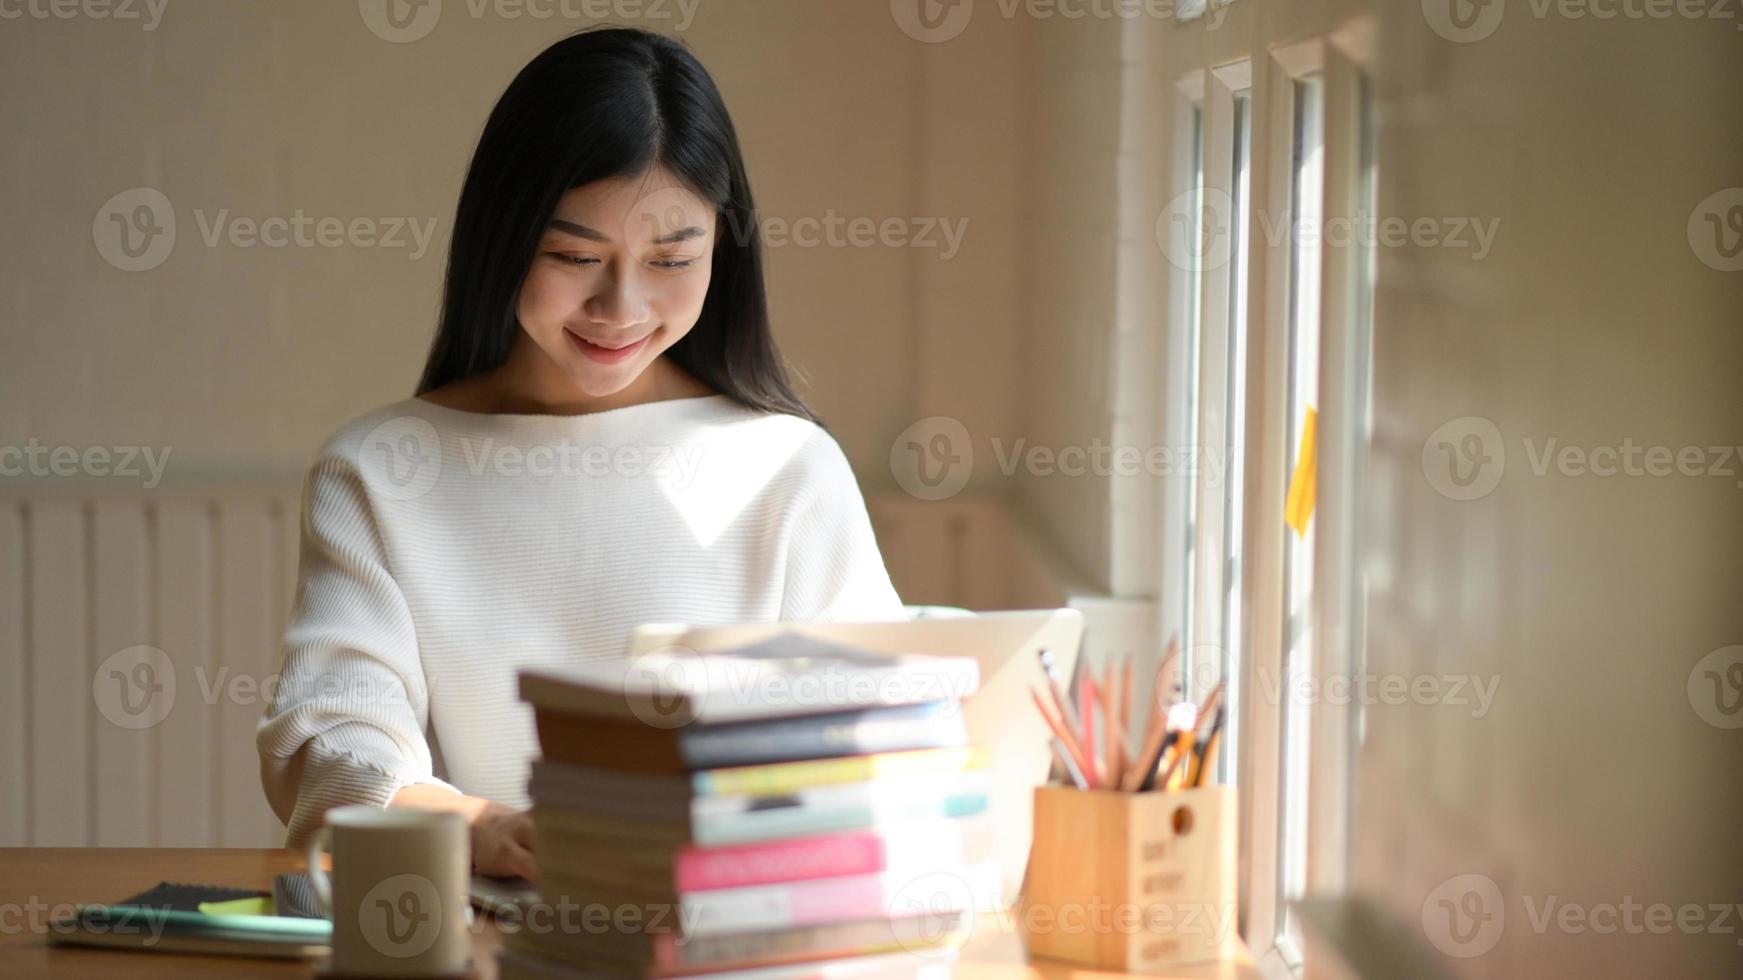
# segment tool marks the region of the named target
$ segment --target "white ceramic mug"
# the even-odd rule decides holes
[[[323,911],[333,920],[332,958],[328,970],[331,975],[440,976],[463,974],[468,969],[470,938],[466,923],[470,861],[468,831],[463,816],[450,812],[357,805],[328,810],[325,823],[307,848],[309,878]],[[321,868],[322,852],[331,849],[332,876]]]

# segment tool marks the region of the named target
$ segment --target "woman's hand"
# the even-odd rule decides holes
[[[533,880],[537,878],[537,868],[532,856],[532,826],[530,812],[515,810],[503,804],[483,798],[463,795],[434,784],[413,784],[401,788],[388,805],[459,812],[468,822],[473,868],[480,873],[496,877],[518,876]]]
[[[530,812],[514,810],[499,803],[491,802],[472,821],[470,827],[472,860],[474,868],[479,873],[495,877],[519,876],[531,880],[537,880],[537,870],[532,853],[532,824]]]

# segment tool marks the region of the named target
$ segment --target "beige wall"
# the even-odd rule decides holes
[[[357,3],[170,1],[153,31],[136,21],[24,17],[0,22],[0,72],[4,80],[6,190],[0,194],[0,266],[8,271],[0,328],[0,444],[169,446],[173,471],[296,472],[328,431],[350,416],[410,393],[432,333],[450,223],[465,165],[487,112],[516,70],[548,42],[591,21],[500,17],[493,2],[475,19],[471,0],[448,0],[432,31],[411,43],[389,43],[367,28]],[[883,3],[704,2],[687,25],[674,1],[670,19],[612,20],[680,34],[714,74],[736,119],[759,205],[768,219],[942,219],[966,231],[956,255],[941,247],[770,247],[767,269],[777,335],[868,485],[890,484],[888,444],[918,416],[948,412],[979,431],[1008,430],[1015,397],[1019,199],[1018,23],[988,18],[948,45],[917,44],[901,32]],[[208,248],[200,232],[224,208],[231,217],[411,218],[435,234],[423,256],[407,248]],[[119,272],[94,247],[93,219],[112,194],[140,186],[166,194],[178,223],[174,252],[150,272]]]
[[[1482,722],[1444,712],[1371,711],[1359,807],[1357,882],[1407,912],[1427,887],[1451,873],[1484,872],[1513,897],[1499,949],[1466,967],[1474,975],[1613,975],[1734,975],[1743,954],[1730,935],[1533,934],[1517,895],[1582,903],[1735,901],[1743,854],[1738,733],[1707,724],[1691,703],[1690,672],[1708,652],[1743,641],[1743,606],[1738,603],[1743,530],[1739,476],[1601,477],[1534,473],[1525,444],[1719,446],[1743,442],[1743,273],[1708,268],[1692,247],[1687,223],[1709,193],[1743,185],[1743,92],[1736,84],[1743,40],[1730,21],[1535,20],[1510,6],[1495,35],[1479,43],[1448,45],[1412,17],[1382,17],[1381,209],[1389,213],[1499,216],[1495,251],[1479,264],[1442,249],[1383,251],[1375,360],[1371,657],[1379,670],[1469,672],[1501,678],[1496,711]],[[1505,439],[1505,470],[1494,493],[1478,501],[1446,500],[1422,478],[1422,442],[1441,424],[1470,414],[1492,419]]]
[[[1374,347],[1374,444],[1362,512],[1370,590],[1368,671],[1499,680],[1495,709],[1481,720],[1445,707],[1370,708],[1358,767],[1350,889],[1376,898],[1411,941],[1460,975],[1714,975],[1736,971],[1734,935],[1534,930],[1525,904],[1554,896],[1585,911],[1628,900],[1677,906],[1735,901],[1739,852],[1736,733],[1706,722],[1690,689],[1691,672],[1708,652],[1743,641],[1738,555],[1743,538],[1737,477],[1607,478],[1535,474],[1524,444],[1726,446],[1742,441],[1743,279],[1702,263],[1687,225],[1709,193],[1743,185],[1743,100],[1735,83],[1743,42],[1730,20],[1532,17],[1527,6],[1509,4],[1500,30],[1480,43],[1453,43],[1432,32],[1419,4],[1316,3],[1260,5],[1234,21],[1247,34],[1205,41],[1206,48],[1254,51],[1330,29],[1349,14],[1374,13],[1381,215],[1501,219],[1495,249],[1479,262],[1453,249],[1381,249]],[[1118,265],[1107,252],[1134,239],[1106,182],[1164,120],[1156,85],[1122,87],[1110,65],[1117,41],[1050,29],[1037,31],[1035,216],[1051,231],[1044,246],[1065,274],[1029,283],[1033,359],[1024,370],[1073,378],[1022,403],[1024,431],[1069,440],[1115,431],[1098,379],[1136,348],[1116,332],[1157,330],[1166,317],[1165,263]],[[1019,483],[1016,503],[1102,580],[1125,592],[1121,549],[1148,524],[1121,517],[1118,489],[1105,482],[1052,479]],[[1497,491],[1480,501],[1449,501],[1425,479],[1421,449],[1439,425],[1467,415],[1491,418],[1505,437],[1506,471]],[[1438,884],[1467,873],[1494,879],[1505,901],[1506,931],[1493,952],[1466,960],[1440,955],[1423,932],[1423,910]]]
[[[1031,353],[1022,366],[1021,432],[1033,443],[1049,447],[1080,446],[1110,435],[1117,303],[1118,175],[1122,94],[1120,61],[1122,21],[1036,23],[1027,93],[1032,115],[1027,135],[1034,162],[1027,184],[1035,274],[1024,279],[1026,349]],[[1110,485],[1106,479],[1089,474],[1079,477],[1028,478],[1014,481],[1015,506],[1093,580],[1125,593],[1133,590],[1130,583],[1112,583]]]

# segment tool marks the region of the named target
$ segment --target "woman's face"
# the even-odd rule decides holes
[[[667,169],[658,165],[640,177],[603,179],[568,191],[559,200],[522,285],[516,310],[522,329],[571,383],[592,397],[608,396],[629,386],[663,352],[685,335],[698,320],[710,282],[717,219],[713,208],[681,184]]]

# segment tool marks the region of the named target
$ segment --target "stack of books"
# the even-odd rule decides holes
[[[505,939],[500,964],[503,978],[596,976],[774,978],[947,975],[976,912],[997,905],[1001,875],[987,813],[989,779],[982,751],[968,745],[960,704],[979,684],[973,658],[900,656],[856,650],[788,631],[723,654],[666,651],[624,661],[521,674],[521,697],[533,705],[541,749],[530,783],[541,901]]]

